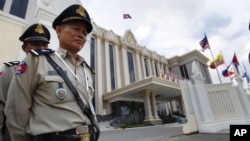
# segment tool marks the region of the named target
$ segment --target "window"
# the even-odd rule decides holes
[[[95,69],[95,39],[93,38],[91,38],[90,49],[90,66],[94,71]],[[92,100],[92,102],[95,109],[95,96],[94,96]],[[93,79],[93,87],[95,90],[95,76]],[[95,95],[95,91],[94,90],[94,95]]]
[[[165,75],[166,72],[166,65],[163,65],[163,71]]]
[[[159,78],[159,75],[157,67],[157,63],[155,61],[154,65],[157,78],[158,76]]]
[[[147,58],[144,58],[144,63],[146,75],[147,78],[149,76],[148,69]]]
[[[27,7],[29,0],[13,0],[12,3],[10,11],[10,14],[12,14],[18,17],[25,19],[25,18]]]
[[[187,70],[186,65],[182,65],[184,66],[180,66],[181,74],[183,78],[189,79],[189,78]]]
[[[111,81],[111,90],[114,90],[115,88],[115,79],[114,64],[114,60],[113,55],[114,57],[113,52],[113,46],[111,45],[109,45],[109,51],[110,61],[109,59],[110,63],[110,75],[111,79],[110,77]]]
[[[3,10],[5,4],[5,0],[0,0],[0,10]]]
[[[130,83],[136,82],[135,81],[135,76],[134,67],[133,58],[133,54],[131,52],[127,52],[128,62],[129,73]]]
[[[93,70],[95,70],[95,39],[93,38],[91,38],[90,51],[90,65]]]

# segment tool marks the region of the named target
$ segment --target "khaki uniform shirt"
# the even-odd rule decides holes
[[[30,52],[22,63],[24,72],[20,74],[16,74],[11,83],[8,93],[8,99],[6,105],[5,112],[7,116],[7,124],[12,140],[17,141],[26,141],[30,139],[30,135],[38,135],[48,133],[58,132],[68,130],[78,126],[87,124],[90,125],[88,118],[84,115],[76,101],[73,94],[64,82],[63,78],[56,73],[55,69],[51,66],[43,55],[37,56],[32,56]],[[78,91],[85,105],[89,106],[87,101],[92,101],[93,93],[91,93],[87,90],[87,86],[92,87],[93,78],[93,74],[90,68],[86,64],[83,58],[79,56],[77,56],[78,61],[76,65],[73,64],[70,53],[63,49],[59,48],[57,52],[77,77],[79,78],[80,82],[77,80],[66,66],[55,53],[50,55],[53,60],[63,69],[72,83]],[[64,99],[60,100],[56,94],[56,91],[60,88],[66,89],[66,95]]]
[[[5,64],[0,70],[0,133],[1,131],[0,137],[0,141],[4,140],[3,139],[3,133],[2,133],[4,125],[5,120],[4,119],[4,109],[7,97],[8,89],[12,78],[15,72],[16,65],[20,62],[16,61],[12,63],[14,64],[10,64],[13,62],[9,62],[9,65]],[[3,132],[7,132],[6,130]],[[6,141],[6,138],[5,139]]]

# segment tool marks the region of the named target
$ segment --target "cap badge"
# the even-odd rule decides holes
[[[44,34],[44,32],[43,28],[41,24],[38,24],[35,30],[35,32],[39,33],[40,34]]]
[[[80,15],[84,17],[86,17],[85,11],[83,7],[80,6],[76,11],[76,13],[78,13]]]

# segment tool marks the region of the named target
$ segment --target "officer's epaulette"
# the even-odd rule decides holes
[[[84,61],[84,65],[85,63],[86,65],[90,70],[93,74],[96,74],[94,70],[90,67],[86,61]]]
[[[28,51],[34,56],[37,56],[42,55],[51,54],[55,52],[54,50],[50,49],[34,49],[36,50],[32,50]]]
[[[5,65],[9,67],[17,65],[21,62],[19,61],[11,61],[9,62],[4,62]]]

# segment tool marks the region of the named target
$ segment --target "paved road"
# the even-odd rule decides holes
[[[182,124],[169,124],[167,125],[162,125],[147,127],[126,129],[122,130],[123,129],[118,129],[104,128],[104,126],[101,126],[102,134],[101,132],[100,140],[98,141],[229,141],[229,134],[227,133],[222,133],[202,134],[198,134],[184,135],[182,132]]]
[[[229,141],[229,133],[213,133],[209,134],[197,134],[185,135],[181,135],[174,137],[168,138],[165,140],[163,141]]]

